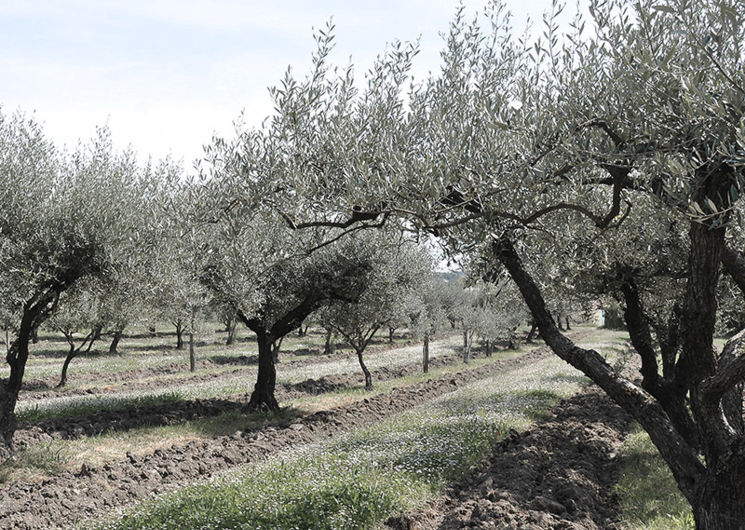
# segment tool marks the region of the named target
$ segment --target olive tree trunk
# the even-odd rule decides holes
[[[65,387],[67,380],[67,374],[69,366],[72,360],[80,354],[87,343],[86,353],[90,352],[93,344],[101,336],[101,327],[97,326],[87,335],[78,347],[75,346],[75,339],[70,331],[64,332],[70,348],[62,367],[60,379],[57,388]]]
[[[429,365],[429,333],[425,333],[423,340],[423,373],[428,373]]]
[[[325,337],[324,354],[328,355],[335,352],[335,344],[333,340],[333,331],[330,327],[326,329]]]
[[[118,329],[114,332],[112,340],[109,347],[109,354],[115,354],[119,353],[118,350],[118,346],[123,334],[123,329]]]
[[[470,359],[470,352],[471,346],[469,338],[469,332],[467,328],[464,328],[463,333],[463,350],[462,355],[464,363],[469,363]]]
[[[280,408],[274,394],[276,383],[276,371],[273,359],[273,342],[270,336],[263,333],[257,333],[258,355],[258,371],[256,383],[249,402],[249,410],[256,411],[279,412]]]
[[[518,287],[536,322],[545,341],[557,355],[586,374],[643,426],[671,471],[680,490],[691,505],[697,530],[741,530],[745,528],[745,439],[741,433],[743,428],[742,414],[728,413],[727,396],[733,394],[742,402],[742,381],[745,376],[745,330],[729,340],[719,361],[712,346],[716,309],[716,290],[724,240],[724,231],[693,222],[690,232],[691,248],[689,256],[688,279],[681,317],[681,355],[667,381],[655,382],[658,377],[656,366],[649,365],[657,358],[642,355],[642,375],[648,380],[640,387],[614,370],[597,351],[580,348],[560,332],[547,310],[540,289],[527,271],[509,239],[504,237],[494,242],[493,251],[495,256],[505,267]],[[690,396],[689,418],[684,424],[692,427],[697,435],[690,438],[668,404],[653,395],[655,383],[672,392],[679,391]],[[643,349],[644,343],[631,339]]]
[[[189,334],[189,352],[190,372],[195,372],[196,368],[195,343],[194,340],[194,334],[192,330],[190,330]]]
[[[176,345],[176,349],[180,350],[184,348],[183,334],[184,332],[184,326],[182,321],[180,320],[173,323],[176,329],[176,337],[177,341]]]
[[[363,372],[365,380],[365,389],[369,391],[373,389],[373,385],[371,373],[364,362],[363,355],[363,350],[356,349],[358,350],[356,352],[359,364]]]
[[[14,449],[13,437],[17,426],[17,418],[15,412],[15,408],[21,387],[29,352],[29,343],[35,330],[54,309],[57,303],[62,286],[59,290],[49,290],[38,294],[24,305],[16,338],[9,347],[6,359],[10,369],[8,377],[0,380],[0,460],[4,460]]]

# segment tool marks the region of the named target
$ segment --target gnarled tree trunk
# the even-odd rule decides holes
[[[257,340],[259,355],[257,380],[249,402],[249,409],[253,411],[259,411],[278,412],[280,409],[279,405],[274,396],[274,392],[276,384],[276,371],[273,359],[272,338],[266,334],[258,332],[257,335]]]
[[[21,387],[29,352],[29,343],[35,330],[53,310],[59,298],[59,291],[51,289],[34,297],[24,305],[17,337],[11,344],[6,357],[10,370],[9,376],[0,381],[0,460],[4,460],[14,449],[13,438],[17,425],[17,418],[15,412],[15,408]]]
[[[745,440],[729,422],[742,423],[742,416],[727,415],[724,397],[745,377],[745,331],[729,341],[725,349],[738,350],[728,355],[730,362],[717,362],[712,347],[716,302],[715,293],[723,244],[723,231],[694,223],[691,228],[691,248],[686,296],[681,319],[683,351],[675,368],[675,377],[672,383],[690,389],[691,409],[702,452],[680,431],[665,409],[665,405],[644,390],[614,371],[595,350],[582,349],[560,333],[545,307],[545,302],[536,284],[527,272],[510,241],[504,238],[494,242],[494,254],[505,267],[515,282],[535,319],[546,342],[557,355],[585,373],[642,425],[670,468],[680,490],[692,506],[697,530],[742,530],[745,526]],[[656,376],[642,354],[643,369],[647,378]]]

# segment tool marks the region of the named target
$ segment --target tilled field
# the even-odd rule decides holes
[[[209,477],[217,472],[255,460],[273,452],[330,437],[349,429],[373,423],[387,416],[425,402],[456,389],[461,385],[484,378],[499,371],[515,369],[550,355],[549,350],[543,346],[515,359],[499,361],[396,389],[390,392],[361,400],[347,405],[317,412],[277,427],[270,427],[257,431],[246,431],[157,450],[152,454],[141,457],[130,455],[126,460],[108,463],[100,467],[84,466],[77,472],[65,471],[40,483],[17,482],[1,487],[3,500],[0,504],[0,527],[32,528],[65,526],[88,517],[101,514],[123,504]]]
[[[72,439],[84,436],[92,436],[108,432],[124,431],[143,426],[170,425],[199,418],[211,417],[227,412],[245,410],[251,394],[240,394],[221,398],[186,400],[163,404],[144,406],[122,410],[104,410],[85,415],[61,418],[54,418],[20,425],[14,439],[20,448],[57,438]],[[329,375],[316,379],[307,379],[298,383],[281,383],[277,385],[276,395],[281,402],[306,394],[316,395],[364,384],[364,378],[359,372],[351,373]],[[383,367],[372,371],[373,380],[377,382],[392,380],[421,372],[421,363],[415,362],[398,367]],[[461,361],[460,354],[449,354],[433,358],[430,362],[431,370]],[[483,352],[474,349],[473,359],[484,357]]]

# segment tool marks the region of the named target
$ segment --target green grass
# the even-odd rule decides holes
[[[72,457],[67,447],[58,445],[53,442],[44,442],[16,452],[13,457],[0,463],[0,483],[5,483],[22,478],[46,477],[61,472]]]
[[[97,528],[126,529],[162,528],[321,528],[374,528],[392,514],[418,507],[487,454],[490,449],[510,428],[521,429],[546,413],[557,400],[574,393],[585,379],[559,358],[551,357],[528,366],[506,371],[464,387],[422,406],[392,417],[373,426],[350,433],[325,444],[302,448],[223,475],[208,483],[191,486],[140,505],[119,519],[98,524]],[[612,350],[616,345],[611,337],[605,344]]]
[[[164,392],[154,395],[146,395],[130,397],[102,396],[87,397],[86,401],[76,403],[60,408],[43,409],[38,406],[20,410],[17,414],[18,422],[37,422],[44,419],[67,418],[99,412],[104,410],[111,411],[121,411],[141,407],[161,405],[171,403],[181,402],[185,400],[183,396],[176,392]]]
[[[620,478],[613,491],[619,498],[618,527],[625,530],[692,530],[694,526],[691,508],[678,489],[671,473],[644,430],[638,428],[626,438],[621,451],[622,464]]]

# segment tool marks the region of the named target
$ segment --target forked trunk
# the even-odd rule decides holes
[[[423,341],[423,372],[428,374],[429,362],[429,333],[425,333]]]
[[[67,339],[70,346],[70,349],[63,364],[60,380],[56,388],[60,388],[66,385],[68,367],[71,361],[80,354],[84,347],[86,353],[91,351],[92,346],[97,338],[100,337],[100,328],[96,327],[89,333],[80,345],[76,349],[73,336],[70,334],[67,335]]]
[[[363,357],[362,351],[358,350],[357,355],[358,361],[362,370],[364,374],[365,380],[365,389],[369,391],[373,389],[373,386],[371,374],[366,366],[364,362]]]
[[[559,333],[545,308],[545,303],[536,284],[527,272],[509,240],[503,239],[495,242],[495,254],[511,275],[536,320],[547,343],[556,354],[588,375],[643,426],[672,472],[679,488],[691,505],[697,530],[745,530],[745,442],[729,424],[723,409],[722,394],[738,379],[737,372],[725,367],[719,371],[711,346],[716,308],[715,288],[724,233],[701,225],[692,225],[692,249],[689,258],[689,277],[683,309],[682,330],[683,354],[675,366],[678,382],[691,388],[691,406],[705,458],[703,463],[697,450],[675,426],[659,401],[616,373],[596,351],[583,349]],[[740,355],[738,370],[744,365]]]
[[[256,411],[279,412],[279,405],[274,396],[274,392],[276,383],[276,372],[273,360],[272,341],[270,337],[262,333],[257,333],[257,340],[259,355],[257,380],[249,402],[249,410]]]

